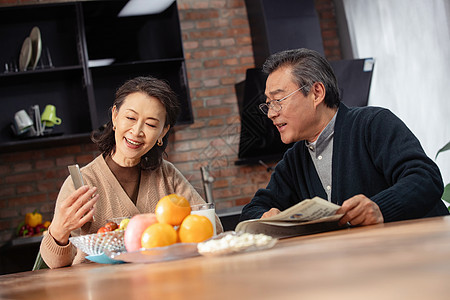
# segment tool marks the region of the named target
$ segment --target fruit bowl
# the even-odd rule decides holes
[[[94,255],[98,255],[103,254],[105,250],[114,251],[125,251],[124,238],[124,230],[117,230],[96,234],[92,234],[74,237],[70,237],[69,239],[73,245],[85,253],[90,256]]]

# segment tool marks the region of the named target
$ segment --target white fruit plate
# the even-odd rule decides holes
[[[148,249],[141,249],[137,251],[128,252],[124,251],[117,251],[105,250],[105,254],[110,258],[114,260],[126,262],[139,263],[152,263],[165,261],[176,260],[192,257],[199,256],[197,248],[197,243],[178,243],[165,247],[160,247]]]

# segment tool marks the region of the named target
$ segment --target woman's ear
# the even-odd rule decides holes
[[[116,106],[114,105],[112,108],[112,119],[113,127],[115,126],[116,118],[117,120],[118,111]]]
[[[167,126],[163,128],[163,130],[160,135],[159,139],[161,139],[166,135],[170,128],[170,125],[167,125]]]

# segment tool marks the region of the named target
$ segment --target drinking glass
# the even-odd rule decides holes
[[[201,215],[205,216],[209,219],[213,226],[213,234],[216,235],[216,229],[215,212],[215,208],[214,203],[203,203],[205,204],[192,205],[191,208],[191,214],[196,215]]]

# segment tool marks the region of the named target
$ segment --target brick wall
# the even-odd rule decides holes
[[[218,209],[246,204],[257,189],[266,185],[270,176],[262,166],[235,166],[233,162],[237,159],[240,123],[234,85],[245,79],[245,70],[254,66],[250,33],[244,0],[178,0],[186,62],[195,123],[188,127],[178,128],[173,132],[168,149],[168,160],[173,162],[202,195],[200,165],[210,165],[211,175],[215,178],[213,194]],[[68,176],[67,165],[77,163],[83,166],[93,159],[98,153],[93,144],[82,144],[73,146],[49,148],[41,151],[27,151],[15,153],[0,154],[0,245],[12,237],[14,228],[24,217],[26,213],[38,208],[43,214],[45,219],[51,219],[57,193],[64,179]],[[320,20],[326,57],[331,60],[341,59],[341,54],[332,0],[315,0],[316,7]],[[0,6],[5,6],[35,3],[64,2],[60,0],[0,0]]]

